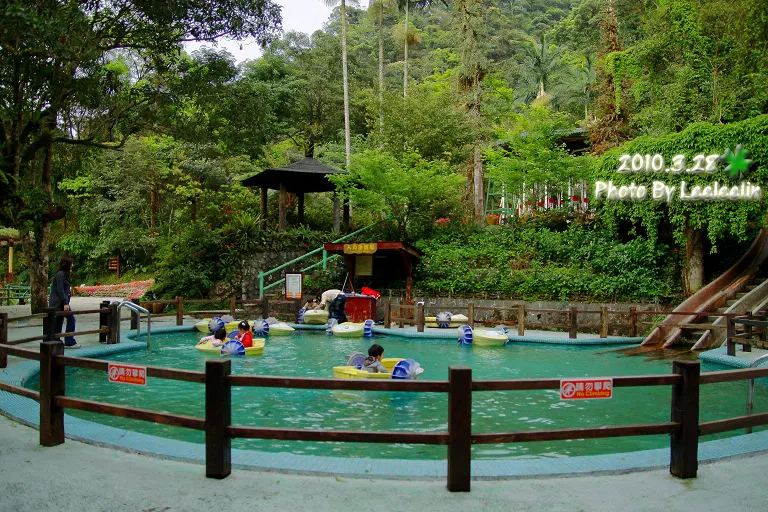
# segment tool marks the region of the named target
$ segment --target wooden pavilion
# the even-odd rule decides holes
[[[347,173],[322,163],[312,158],[307,157],[299,161],[283,167],[267,169],[253,176],[241,181],[244,186],[252,188],[257,187],[261,189],[261,203],[262,227],[266,227],[267,209],[267,195],[269,189],[279,190],[279,204],[278,229],[282,232],[286,227],[286,214],[287,194],[291,193],[296,195],[298,199],[298,215],[300,224],[304,219],[304,197],[305,193],[322,192],[335,192],[335,186],[327,176]],[[340,209],[338,197],[334,193],[334,229],[339,231]],[[343,210],[343,226],[346,231],[349,226],[349,203],[345,198]]]

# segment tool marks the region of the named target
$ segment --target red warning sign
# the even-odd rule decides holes
[[[108,368],[108,376],[109,382],[122,383],[138,385],[146,385],[146,367],[109,363]]]
[[[612,378],[599,378],[595,379],[561,379],[560,384],[560,396],[561,400],[585,399],[608,399],[612,398],[613,381]]]

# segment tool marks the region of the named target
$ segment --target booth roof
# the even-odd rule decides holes
[[[346,171],[335,169],[312,158],[306,158],[284,167],[267,169],[255,175],[240,181],[245,187],[265,187],[279,191],[281,182],[288,192],[294,193],[321,192],[335,191],[335,186],[326,176],[330,174],[345,174]]]

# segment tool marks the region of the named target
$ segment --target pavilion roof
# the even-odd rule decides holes
[[[281,182],[288,192],[294,193],[303,192],[326,192],[335,190],[335,186],[326,176],[333,174],[346,174],[346,171],[336,169],[314,159],[308,157],[286,166],[277,168],[270,168],[241,181],[244,186],[251,187],[265,187],[279,191]]]

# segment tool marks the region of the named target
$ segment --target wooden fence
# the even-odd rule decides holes
[[[471,476],[471,445],[670,434],[670,473],[681,478],[695,477],[697,473],[699,436],[768,424],[768,412],[706,422],[699,422],[700,385],[768,377],[768,367],[701,374],[699,362],[675,361],[671,375],[626,376],[612,377],[613,388],[648,386],[671,386],[670,422],[596,427],[472,434],[472,397],[474,392],[560,389],[559,379],[473,380],[471,368],[450,366],[448,381],[315,379],[310,378],[232,375],[230,359],[207,360],[205,372],[153,367],[146,367],[147,378],[162,378],[203,384],[205,388],[205,417],[201,418],[122,406],[65,396],[66,366],[107,372],[108,361],[65,356],[62,342],[42,342],[40,352],[0,344],[0,353],[40,361],[40,392],[0,382],[0,390],[40,401],[40,445],[55,446],[64,442],[64,410],[68,408],[205,431],[206,476],[221,479],[231,474],[231,439],[248,438],[317,441],[429,444],[447,446],[447,486],[450,491],[469,491]],[[448,393],[448,427],[446,432],[415,432],[329,431],[232,425],[232,386]]]

